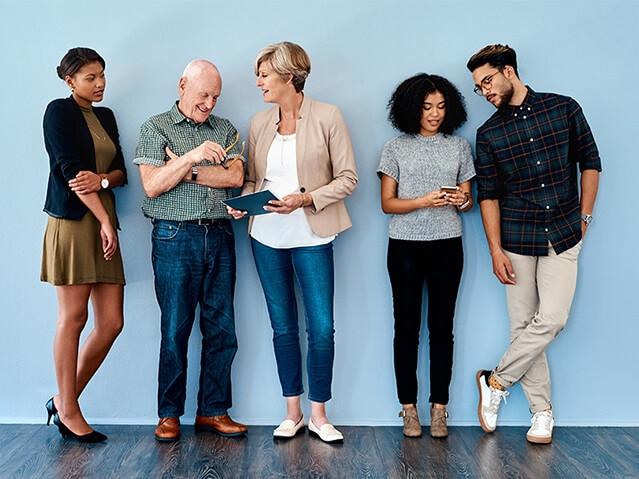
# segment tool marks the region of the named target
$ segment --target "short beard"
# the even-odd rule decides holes
[[[509,85],[508,89],[503,92],[503,94],[500,94],[501,102],[498,108],[501,108],[508,105],[510,102],[514,93],[514,88],[511,82]]]

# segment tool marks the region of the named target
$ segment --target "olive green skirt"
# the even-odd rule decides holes
[[[116,252],[109,262],[104,259],[100,234],[100,224],[92,213],[87,212],[80,221],[49,217],[44,237],[41,270],[41,280],[56,285],[70,285],[96,283],[108,283],[125,284],[123,267],[119,242]]]

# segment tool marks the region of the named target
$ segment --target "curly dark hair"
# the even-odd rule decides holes
[[[446,113],[439,130],[443,134],[451,134],[467,120],[464,97],[456,87],[446,78],[432,74],[420,73],[403,81],[392,94],[388,104],[388,119],[395,128],[406,134],[419,134],[421,130],[421,121],[424,101],[428,95],[437,91],[443,95],[446,103]]]

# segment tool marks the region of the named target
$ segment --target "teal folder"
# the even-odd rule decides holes
[[[223,201],[224,204],[234,209],[247,212],[248,216],[252,216],[270,213],[262,208],[271,200],[276,200],[278,199],[269,189],[254,193],[228,199]]]

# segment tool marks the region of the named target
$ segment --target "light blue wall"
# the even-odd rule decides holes
[[[0,232],[2,328],[0,339],[0,422],[41,422],[44,418],[43,402],[56,390],[51,350],[56,314],[55,288],[38,281],[45,215],[42,211],[48,167],[41,134],[41,117],[48,100],[69,94],[54,72],[58,61],[70,46],[91,46],[107,59],[108,88],[104,103],[115,111],[132,181],[118,193],[122,226],[121,239],[127,277],[124,332],[81,400],[86,416],[96,423],[154,423],[159,326],[150,261],[150,225],[138,209],[143,195],[132,159],[140,125],[148,116],[168,109],[176,96],[176,82],[187,61],[201,56],[217,62],[224,77],[224,91],[215,113],[231,119],[244,134],[252,114],[265,107],[254,84],[252,61],[257,51],[268,43],[283,40],[297,41],[308,50],[314,66],[306,88],[309,95],[339,105],[352,132],[361,184],[348,202],[355,226],[336,240],[336,349],[334,398],[329,404],[330,417],[338,424],[398,424],[392,360],[391,296],[385,266],[387,218],[380,212],[375,171],[382,145],[396,134],[385,120],[385,106],[392,89],[401,79],[420,71],[443,74],[456,83],[467,98],[470,119],[459,133],[472,141],[475,130],[494,110],[472,92],[472,83],[464,64],[470,55],[487,43],[507,42],[518,50],[521,77],[536,90],[569,94],[581,103],[598,142],[604,167],[595,217],[582,252],[579,281],[569,326],[549,349],[556,416],[559,424],[639,424],[638,352],[639,310],[636,295],[638,261],[633,248],[639,232],[635,183],[639,69],[637,59],[639,4],[635,2],[537,1],[486,2],[466,1],[325,1],[229,2],[164,0],[140,2],[116,0],[108,2],[26,1],[3,6],[0,24],[2,174],[0,178],[0,209],[5,228]],[[476,405],[474,370],[494,366],[509,339],[503,287],[494,279],[478,210],[464,216],[466,263],[457,310],[455,364],[450,408],[451,424],[475,424]],[[265,306],[246,238],[244,223],[236,224],[238,265],[236,316],[239,350],[234,366],[234,417],[252,424],[276,423],[283,413]],[[503,423],[524,424],[529,419],[525,399],[517,386],[503,411]],[[187,417],[193,417],[199,357],[199,334],[196,328],[191,342]],[[427,351],[423,347],[420,366],[422,415],[427,417]]]

